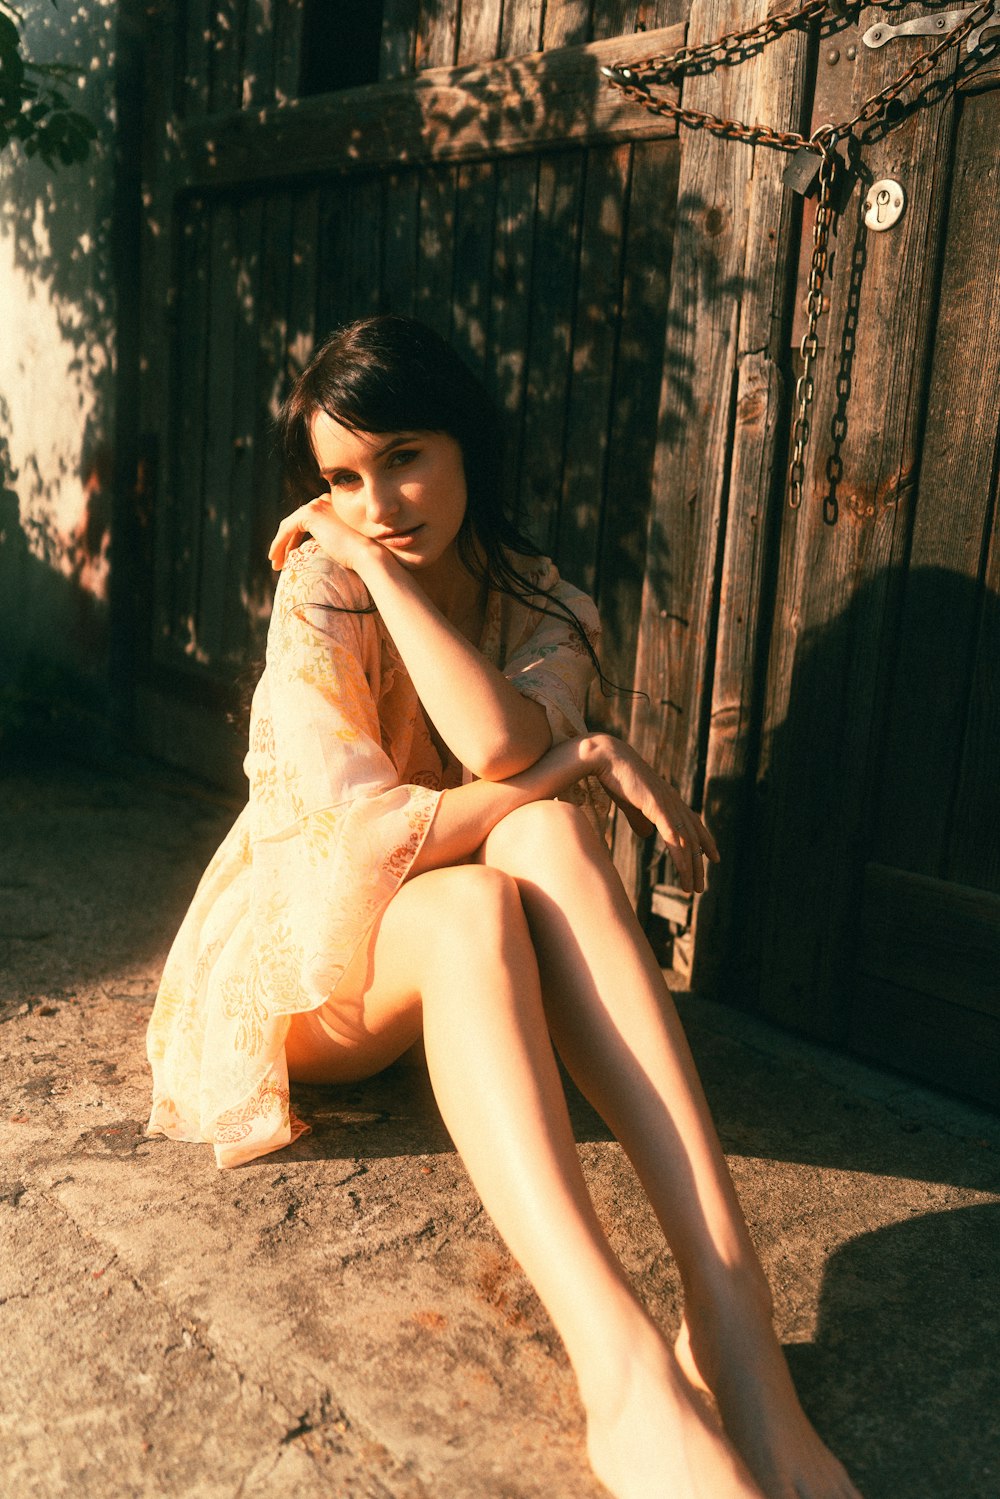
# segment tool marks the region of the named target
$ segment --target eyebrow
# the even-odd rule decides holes
[[[416,433],[396,434],[386,443],[372,451],[373,458],[378,459],[384,456],[396,448],[412,443],[417,437]],[[350,471],[350,465],[341,464],[330,467],[319,469],[320,475],[325,476],[344,471]]]

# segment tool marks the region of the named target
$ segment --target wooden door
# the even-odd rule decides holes
[[[160,3],[146,7],[145,234],[141,331],[141,431],[152,477],[155,559],[136,613],[145,648],[139,669],[137,723],[144,746],[203,775],[241,789],[242,730],[227,720],[247,668],[260,659],[273,587],[265,549],[284,502],[270,427],[278,404],[319,338],[338,324],[373,312],[415,312],[452,340],[496,394],[506,428],[506,485],[526,528],[569,577],[597,596],[608,625],[606,667],[613,680],[629,683],[635,654],[680,150],[673,122],[638,111],[605,85],[602,62],[683,41],[686,0],[636,0],[604,10],[583,0],[541,6],[529,0],[359,7],[325,0]],[[339,88],[343,25],[375,18],[372,82]],[[605,721],[625,723],[628,704],[596,701]]]
[[[1000,107],[997,66],[953,59],[949,82],[889,132],[871,132],[861,151],[868,180],[895,179],[906,189],[907,209],[895,228],[876,235],[864,225],[861,189],[839,222],[817,387],[806,491],[800,511],[782,510],[754,786],[708,785],[725,823],[727,798],[744,797],[728,917],[733,935],[726,980],[745,1002],[773,1019],[987,1101],[1000,1102],[1000,792],[997,479],[1000,385],[998,154]],[[899,73],[907,58],[889,45],[880,53],[859,49],[853,91],[855,105]],[[876,18],[875,7],[861,13],[859,32]]]
[[[852,986],[850,1041],[860,1052],[996,1105],[1000,1103],[1000,528],[997,505],[1000,440],[1000,90],[996,86],[962,96],[951,167],[944,254],[912,538],[901,583],[898,641],[884,737],[875,754],[872,831],[860,894],[856,985]]]

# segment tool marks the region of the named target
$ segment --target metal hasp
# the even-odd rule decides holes
[[[863,34],[861,39],[864,45],[871,49],[875,49],[898,37],[907,36],[930,36],[943,35],[957,27],[975,6],[966,6],[912,19],[895,25],[880,22],[871,27]],[[986,31],[1000,26],[1000,5],[995,3],[991,14],[977,27],[972,30],[966,40],[967,51],[972,52],[978,47]]]
[[[897,223],[905,208],[905,193],[901,184],[892,179],[881,179],[872,185],[866,195],[864,206],[864,220],[869,229],[879,232],[889,229]]]

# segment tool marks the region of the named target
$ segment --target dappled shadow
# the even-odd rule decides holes
[[[55,60],[79,69],[79,88],[70,87],[71,103],[94,122],[98,135],[86,162],[54,171],[12,149],[5,154],[0,212],[0,253],[8,294],[4,344],[0,356],[0,461],[3,471],[0,615],[6,644],[0,669],[5,695],[0,734],[25,712],[37,719],[46,697],[86,699],[79,682],[95,684],[103,675],[108,647],[109,556],[113,486],[115,302],[112,244],[113,165],[113,71],[117,21],[111,6],[94,13],[81,5],[68,12],[38,6],[23,21],[29,54],[37,61]]]
[[[557,144],[615,101],[592,58],[577,63],[573,89],[553,85],[537,62],[514,58],[489,92],[462,102],[460,69],[454,94],[435,73],[425,112],[408,84],[396,93],[360,89],[271,112],[265,129],[285,130],[291,120],[344,120],[360,169],[335,175],[288,149],[281,153],[283,180],[269,180],[268,155],[255,157],[245,182],[200,187],[177,204],[178,300],[171,383],[175,400],[161,451],[159,563],[145,595],[155,601],[152,629],[154,665],[183,671],[192,681],[227,682],[262,649],[273,582],[264,552],[276,519],[293,497],[284,496],[270,428],[280,399],[324,333],[356,317],[379,312],[415,313],[448,337],[485,379],[502,410],[508,459],[503,487],[530,533],[572,579],[597,594],[607,620],[609,676],[626,683],[631,675],[646,549],[646,531],[672,249],[679,145],[674,140],[496,156],[505,138],[542,119]],[[248,144],[257,126],[234,118],[206,126],[221,162],[242,131]],[[406,146],[426,126],[434,136],[436,159],[407,166]],[[448,140],[467,140],[474,132],[484,157],[448,164]],[[708,299],[739,294],[718,281],[709,256],[701,268]],[[680,364],[675,372],[675,420],[682,421],[690,396]],[[374,163],[380,131],[394,144]],[[684,208],[695,225],[700,207],[692,201]]]

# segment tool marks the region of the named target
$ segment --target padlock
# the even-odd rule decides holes
[[[817,193],[819,182],[819,173],[822,156],[816,151],[803,146],[793,152],[782,176],[783,184],[798,194],[808,197]]]

